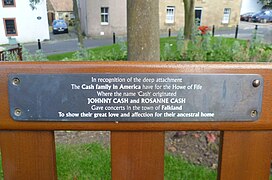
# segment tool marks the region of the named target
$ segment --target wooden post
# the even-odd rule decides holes
[[[112,132],[111,138],[112,166],[112,179],[124,180],[125,179],[131,180],[148,179],[163,179],[164,175],[164,132]]]
[[[271,131],[225,131],[221,136],[221,155],[220,160],[221,165],[219,167],[218,179],[226,180],[241,179],[253,180],[258,179],[269,179],[270,173],[270,167],[272,147],[272,141],[271,137],[272,133]]]
[[[17,53],[20,61],[23,61],[22,49],[22,45],[21,47],[20,43],[18,43],[18,53]]]
[[[111,136],[112,162],[112,179],[119,179],[117,180],[127,179],[131,180],[135,179],[155,179],[159,180],[164,178],[164,131],[156,132],[146,132],[142,131],[138,132],[119,132],[113,131]],[[160,61],[159,22],[159,1],[157,0],[148,1],[144,0],[128,0],[127,10],[128,14],[128,58],[129,61]]]
[[[55,150],[54,135],[54,131],[0,131],[0,144],[2,156],[2,160],[4,175],[4,179],[19,179],[21,180],[26,179],[53,180],[57,179],[56,166]]]

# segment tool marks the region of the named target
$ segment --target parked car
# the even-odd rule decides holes
[[[253,12],[250,12],[240,15],[240,20],[243,21],[248,21],[248,19],[255,13]]]
[[[271,14],[271,10],[263,10],[261,11],[260,11],[256,13],[253,15],[252,14],[251,21],[254,22],[260,22],[260,17],[264,17],[263,16]]]
[[[52,24],[53,34],[62,33],[68,33],[68,27],[65,21],[63,20],[54,20]]]
[[[257,21],[263,23],[272,22],[272,11],[269,11],[265,13],[264,14],[259,16],[259,21]]]
[[[248,18],[249,23],[250,22],[254,22],[254,21],[256,18],[257,17],[265,11],[262,10],[257,12],[256,12]]]

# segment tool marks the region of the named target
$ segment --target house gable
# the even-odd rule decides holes
[[[42,1],[36,5],[36,9],[32,9],[29,4],[29,0],[16,0],[16,6],[3,6],[3,0],[0,0],[1,3],[0,8],[0,25],[1,23],[0,30],[0,44],[9,44],[9,38],[12,36],[18,43],[33,42],[37,41],[38,39],[42,40],[49,39],[49,30],[47,18],[46,0]]]
[[[48,0],[48,5],[50,4],[51,7],[52,5],[52,10],[54,10],[56,12],[72,12],[73,10],[73,0]]]
[[[73,10],[73,0],[48,0],[47,6],[48,12],[48,20],[49,24],[52,24],[53,20],[58,19],[64,19],[68,25],[69,23],[69,19],[70,21],[73,17],[74,19]]]

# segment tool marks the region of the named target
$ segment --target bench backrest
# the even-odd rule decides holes
[[[272,127],[271,116],[271,104],[272,100],[271,91],[271,65],[267,64],[247,63],[232,64],[228,63],[172,63],[152,62],[148,63],[140,62],[121,62],[93,63],[85,62],[63,63],[52,62],[44,63],[16,63],[3,62],[0,67],[0,103],[0,118],[0,137],[4,175],[6,179],[56,179],[56,169],[54,131],[61,130],[84,130],[93,131],[102,130],[111,131],[112,179],[163,179],[164,165],[164,131],[197,130],[209,131],[214,130],[221,131],[221,145],[219,171],[219,179],[269,179],[272,144],[271,131]],[[174,122],[169,117],[169,121],[146,121],[136,122],[129,119],[120,122],[118,119],[97,121],[83,122],[81,117],[78,122],[49,121],[29,120],[18,121],[17,117],[23,116],[24,110],[18,111],[12,107],[13,101],[12,96],[15,92],[12,88],[31,82],[32,76],[28,79],[20,79],[21,75],[25,76],[42,74],[51,77],[50,75],[82,75],[130,74],[135,77],[140,74],[148,76],[162,74],[170,76],[174,74],[179,76],[199,74],[206,75],[230,75],[236,74],[248,76],[255,75],[263,78],[260,85],[263,89],[261,96],[262,107],[258,118],[250,121],[250,116],[255,115],[249,110],[249,121],[203,121],[190,121],[178,120]],[[28,97],[27,92],[18,90],[15,102],[19,102],[20,96]],[[39,87],[31,85],[32,90],[37,92]],[[47,89],[56,89],[58,85]],[[248,85],[253,86],[252,81]],[[64,93],[69,89],[63,89]],[[14,76],[20,77],[15,80]]]

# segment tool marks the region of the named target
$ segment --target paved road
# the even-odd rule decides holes
[[[245,39],[250,40],[252,37],[254,29],[255,30],[257,24],[257,36],[259,39],[260,40],[266,43],[272,43],[272,25],[271,23],[267,24],[256,23],[242,22],[241,22],[239,26],[238,37],[240,39]],[[233,37],[235,37],[235,28],[228,30],[220,30],[217,34],[216,32],[216,36]]]
[[[53,40],[42,42],[42,50],[46,55],[53,54],[57,54],[61,53],[74,51],[78,50],[78,43],[75,35],[71,33],[67,34],[51,35],[51,39]],[[255,23],[241,22],[239,26],[239,31],[238,38],[243,39],[251,39],[253,30],[254,30],[256,26],[254,25],[258,25],[258,34],[262,39],[264,41],[268,43],[272,43],[272,24],[260,24]],[[85,47],[89,48],[93,48],[106,45],[111,45],[112,43],[112,38],[105,38],[101,39],[85,39],[84,41]],[[230,28],[232,29],[227,29],[216,30],[215,32],[215,36],[234,37],[235,35],[235,28]],[[37,43],[30,43],[24,45],[26,49],[27,49],[32,53],[34,53],[37,49],[38,48]],[[165,36],[167,35],[163,35],[161,36]],[[175,35],[175,33],[172,34]]]
[[[68,52],[77,51],[79,48],[77,39],[71,39],[67,40],[63,40],[47,41],[41,42],[42,50],[46,55],[52,54],[56,54]],[[92,48],[98,47],[101,46],[108,45],[112,44],[112,39],[107,38],[105,39],[85,39],[84,42],[85,47]],[[38,47],[37,43],[30,43],[32,44],[27,44],[23,46],[31,53],[34,53],[37,49],[38,51]]]

